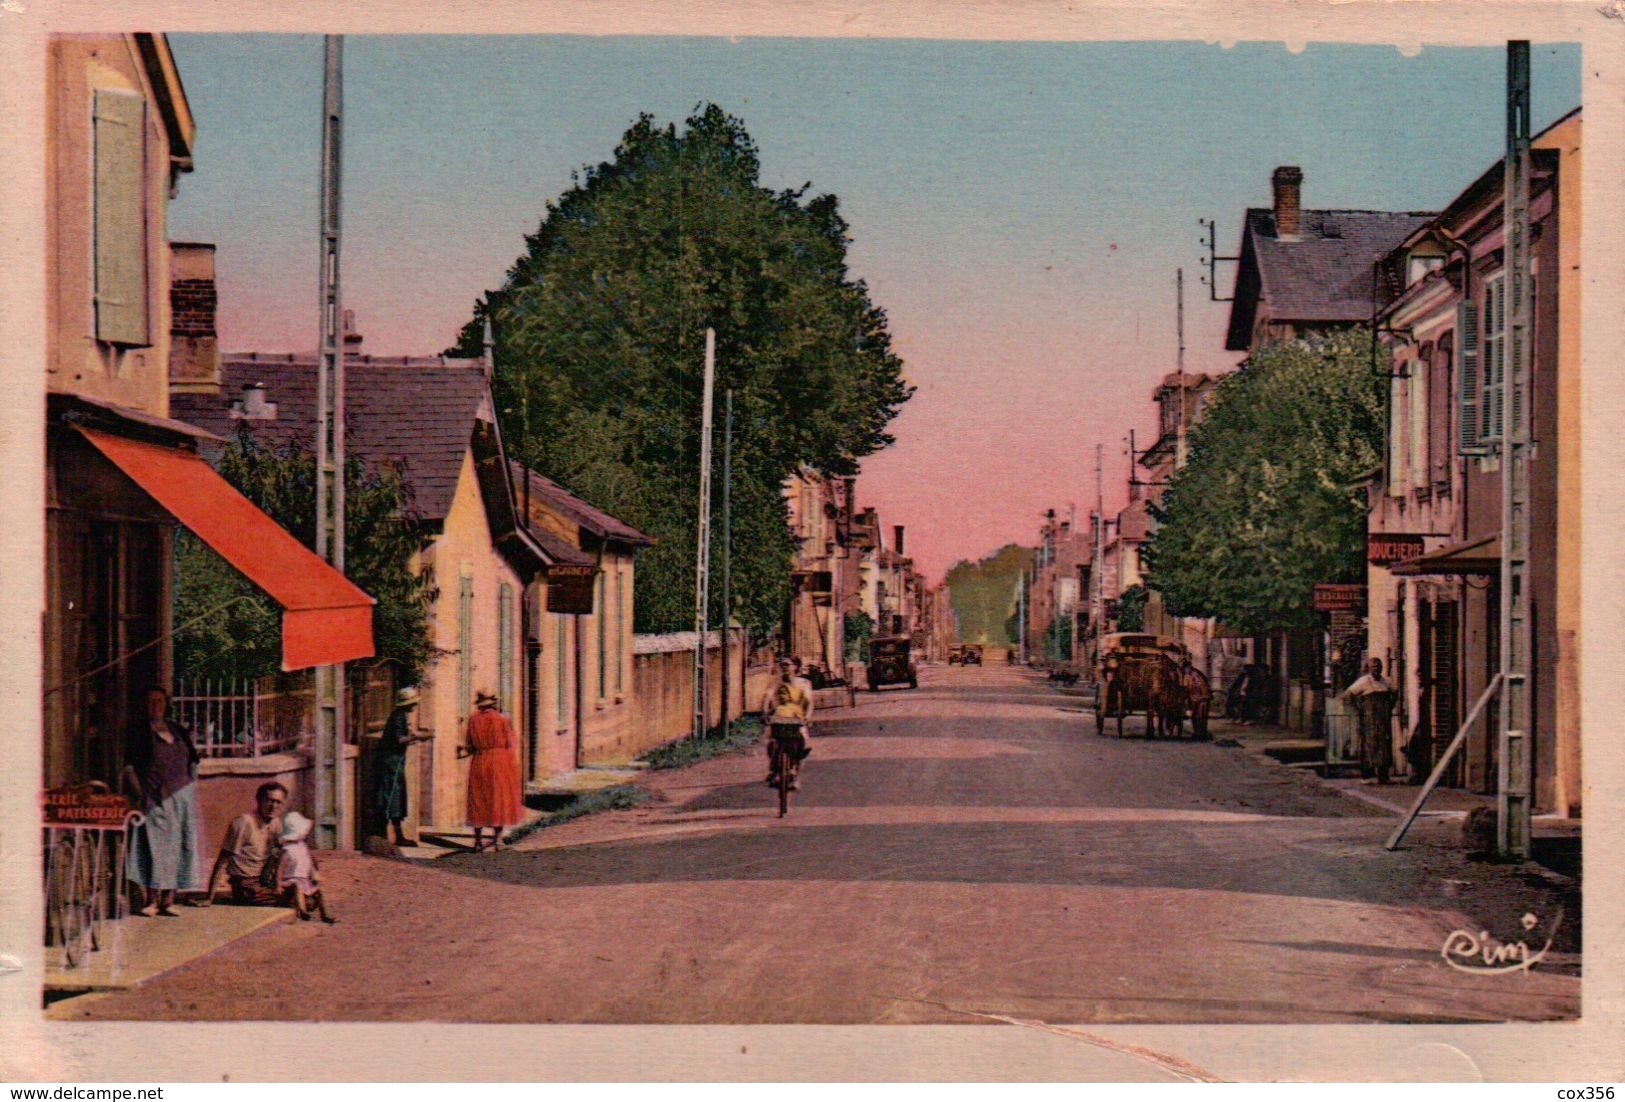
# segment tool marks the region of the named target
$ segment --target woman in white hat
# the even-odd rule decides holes
[[[407,750],[412,743],[429,740],[432,736],[426,733],[414,733],[410,719],[421,701],[417,687],[409,686],[401,689],[396,695],[395,706],[378,740],[376,751],[374,812],[379,823],[387,822],[392,826],[395,845],[408,846],[402,825],[408,813],[405,767]]]

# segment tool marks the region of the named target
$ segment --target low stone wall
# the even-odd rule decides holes
[[[635,639],[630,706],[626,720],[600,737],[590,739],[582,746],[582,762],[589,765],[624,764],[651,750],[689,736],[693,725],[693,680],[695,633],[675,633],[667,635],[640,635]],[[774,675],[771,664],[755,663],[747,645],[737,636],[729,652],[731,672],[728,716],[732,719],[756,710]],[[714,728],[722,724],[723,704],[721,697],[722,660],[720,633],[711,633],[707,640],[708,726]]]
[[[303,753],[283,753],[250,758],[210,758],[200,762],[198,788],[200,817],[202,821],[200,842],[206,865],[211,867],[227,828],[238,815],[254,809],[257,789],[263,783],[275,781],[288,788],[288,798],[283,811],[296,810],[314,820],[314,773],[311,759]],[[350,794],[349,804],[352,811],[341,825],[341,836],[349,846],[354,844],[354,811],[357,806],[356,770],[357,750],[353,745],[345,748],[343,777]]]

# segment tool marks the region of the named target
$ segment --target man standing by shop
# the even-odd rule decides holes
[[[1391,719],[1396,699],[1394,687],[1382,676],[1382,660],[1373,657],[1367,663],[1366,672],[1343,692],[1343,699],[1355,704],[1360,728],[1360,755],[1362,776],[1369,777],[1375,774],[1379,784],[1389,783],[1393,765]]]

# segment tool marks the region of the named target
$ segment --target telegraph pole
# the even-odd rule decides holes
[[[1025,666],[1027,659],[1026,628],[1026,606],[1027,572],[1024,567],[1021,573],[1018,585],[1018,661],[1020,665]]]
[[[710,501],[710,475],[714,374],[714,329],[706,328],[702,407],[696,577],[695,628],[697,634],[693,685],[694,711],[692,734],[695,738],[703,737],[707,726],[706,689],[706,638],[708,627],[708,606],[711,516]]]
[[[1499,716],[1497,849],[1503,857],[1522,859],[1528,856],[1531,830],[1531,679],[1532,643],[1528,560],[1531,506],[1528,465],[1531,451],[1530,414],[1533,408],[1530,346],[1532,283],[1530,244],[1530,42],[1509,40],[1507,59],[1507,145],[1504,169],[1505,265],[1509,311],[1503,389],[1508,392],[1501,409],[1502,463],[1502,547],[1500,617],[1500,666],[1503,688]]]
[[[729,727],[731,706],[730,647],[733,608],[731,588],[731,443],[733,424],[733,389],[725,390],[725,422],[723,448],[722,525],[723,532],[722,549],[723,631],[721,649],[721,676],[722,724],[725,732]]]
[[[316,486],[315,552],[342,573],[345,561],[344,335],[340,277],[342,86],[342,35],[325,37],[325,66],[320,203],[320,335],[317,377]],[[314,781],[315,840],[319,848],[335,849],[343,847],[342,829],[347,801],[347,788],[342,782],[343,749],[345,742],[345,678],[343,665],[319,666],[314,677],[317,712]]]
[[[1176,367],[1179,398],[1179,412],[1176,433],[1175,470],[1182,469],[1186,462],[1186,392],[1184,367],[1185,345],[1183,318],[1183,271],[1180,267],[1176,272],[1176,310],[1177,352]]]

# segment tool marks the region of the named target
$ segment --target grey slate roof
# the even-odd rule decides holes
[[[410,491],[414,508],[425,521],[440,522],[448,514],[476,420],[487,398],[487,384],[480,361],[425,357],[378,357],[359,355],[346,360],[346,449],[370,465],[395,467]],[[256,440],[276,447],[290,442],[309,449],[315,434],[316,360],[314,354],[224,354],[220,394],[174,394],[171,399],[172,415],[227,439],[235,439],[240,426],[248,426]],[[244,420],[231,416],[232,402],[240,397],[244,385],[263,383],[267,402],[277,404],[276,418]]]
[[[1273,209],[1251,207],[1246,213],[1241,257],[1226,346],[1230,350],[1248,349],[1259,300],[1267,302],[1271,320],[1307,323],[1344,323],[1369,321],[1373,313],[1372,266],[1434,215],[1426,212],[1391,212],[1348,210],[1303,210],[1300,236],[1295,241],[1277,238]]]
[[[601,539],[637,547],[651,545],[655,541],[646,534],[590,504],[539,473],[525,468],[516,461],[510,461],[516,499],[523,501],[527,476],[532,499],[540,502]]]

